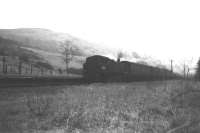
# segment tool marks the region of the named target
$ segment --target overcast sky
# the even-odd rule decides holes
[[[74,36],[79,37],[90,42],[93,42],[105,46],[117,48],[122,48],[128,51],[134,51],[139,53],[148,55],[167,61],[173,59],[177,62],[180,60],[193,58],[194,61],[199,58],[200,54],[199,44],[200,44],[200,0],[122,0],[0,0],[0,28],[17,28],[28,27],[32,28],[34,27],[47,28],[56,31],[69,33]]]

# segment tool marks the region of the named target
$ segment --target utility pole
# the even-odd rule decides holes
[[[184,75],[184,80],[186,76],[186,66],[184,62],[184,71],[183,69]]]
[[[189,76],[190,68],[188,66],[187,73],[187,78],[189,78]]]
[[[173,60],[169,61],[171,62],[171,71],[173,74]]]

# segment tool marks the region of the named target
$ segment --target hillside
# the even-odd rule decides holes
[[[63,69],[65,68],[65,64],[63,60],[63,56],[62,54],[63,48],[66,44],[71,46],[73,50],[73,59],[71,63],[70,64],[71,67],[76,68],[81,68],[84,61],[86,57],[95,54],[104,54],[108,51],[98,46],[88,42],[69,35],[69,34],[53,32],[53,31],[45,29],[33,28],[23,28],[21,29],[0,29],[0,35],[1,39],[4,39],[5,43],[1,43],[1,51],[11,51],[7,54],[11,54],[13,50],[16,55],[20,54],[19,50],[27,53],[27,55],[34,55],[35,57],[31,56],[27,56],[31,58],[40,58],[44,61],[47,62],[56,68],[60,68]],[[18,48],[18,52],[15,49]]]

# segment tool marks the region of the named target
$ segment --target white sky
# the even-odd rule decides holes
[[[35,27],[46,28],[61,32],[65,32],[77,37],[79,37],[85,40],[106,46],[116,48],[122,48],[125,50],[138,52],[140,54],[144,54],[152,56],[162,60],[168,61],[173,58],[177,64],[179,60],[194,58],[195,64],[200,55],[200,51],[199,47],[200,41],[200,0],[0,0],[0,28],[23,28],[21,27],[31,28]]]

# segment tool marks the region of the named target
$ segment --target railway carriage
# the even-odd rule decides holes
[[[83,70],[84,78],[88,80],[89,81],[136,81],[141,80],[139,81],[154,80],[169,79],[177,77],[176,76],[176,75],[170,71],[166,69],[163,69],[146,65],[136,63],[125,61],[117,62],[106,57],[98,55],[96,55],[87,58],[85,63],[83,66]]]

